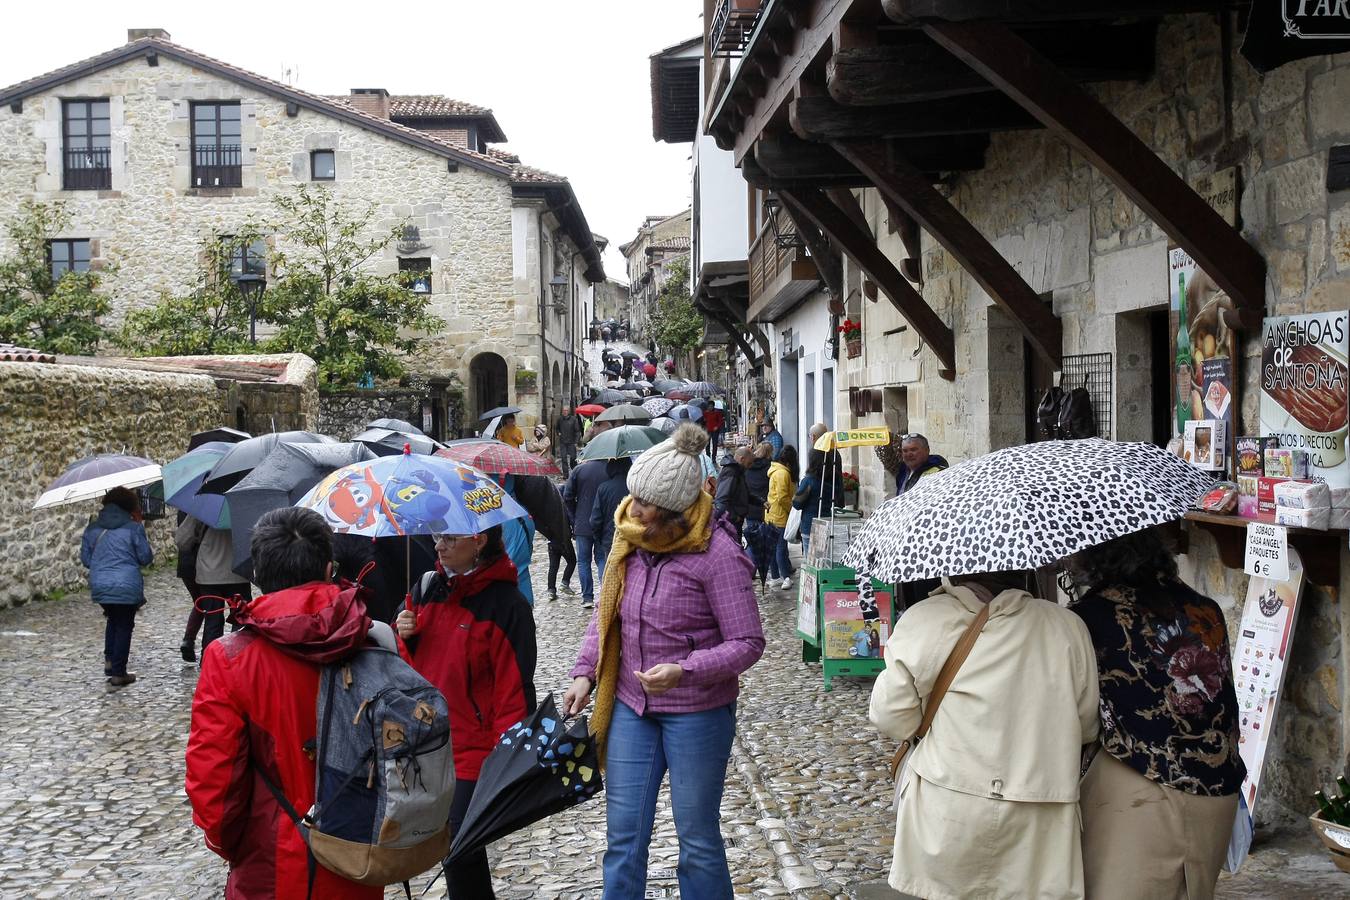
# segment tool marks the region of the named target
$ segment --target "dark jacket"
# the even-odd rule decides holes
[[[764,521],[765,507],[769,492],[769,478],[768,471],[772,460],[757,458],[750,467],[743,472],[749,496],[746,518],[751,521]]]
[[[738,526],[745,520],[750,504],[750,494],[747,486],[745,469],[733,460],[724,464],[718,476],[714,501],[714,510],[727,514]]]
[[[305,898],[308,877],[306,843],[257,774],[263,769],[297,810],[308,810],[314,802],[315,765],[303,746],[316,737],[316,704],[321,666],[348,656],[365,643],[370,623],[355,593],[324,582],[315,582],[257,597],[236,614],[244,629],[213,642],[205,651],[193,703],[190,735],[186,755],[186,789],[196,825],[203,830],[208,847],[230,863],[225,898]],[[312,896],[345,900],[377,900],[384,895],[379,887],[362,887],[318,866]]]
[[[92,599],[99,604],[138,605],[144,602],[144,584],[141,568],[153,563],[153,554],[142,523],[133,521],[130,513],[118,506],[110,504],[103,507],[94,522],[87,527],[82,537],[80,562],[89,569],[89,580]]]
[[[930,455],[926,461],[916,470],[911,470],[902,463],[901,467],[897,475],[897,494],[902,494],[914,487],[923,476],[947,469],[949,465],[947,460],[943,457],[938,455]]]
[[[607,557],[613,538],[615,512],[622,501],[628,494],[626,478],[632,462],[628,459],[616,459],[608,462],[606,468],[608,478],[597,490],[590,523],[595,542],[600,554]]]
[[[563,490],[563,499],[572,517],[575,535],[579,537],[592,537],[591,515],[596,493],[599,487],[608,477],[605,462],[598,460],[590,460],[579,465],[571,471]]]
[[[559,443],[565,445],[575,445],[579,442],[584,430],[582,418],[574,412],[568,415],[559,418],[555,429],[556,436]]]

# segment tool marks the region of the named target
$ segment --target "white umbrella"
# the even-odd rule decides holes
[[[998,450],[921,479],[915,487],[881,505],[852,540],[842,559],[845,564],[886,582],[905,582],[946,576],[1039,568],[1108,540],[1181,518],[1214,483],[1213,478],[1154,445],[1093,439],[1041,442]]]
[[[159,481],[162,475],[160,466],[145,458],[122,454],[103,454],[80,460],[72,464],[50,485],[32,507],[36,510],[96,498],[117,487],[135,488]]]

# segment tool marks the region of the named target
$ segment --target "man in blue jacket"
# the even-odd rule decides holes
[[[127,488],[116,487],[103,496],[103,509],[84,532],[81,545],[80,561],[90,571],[89,580],[92,600],[101,606],[106,619],[104,673],[112,686],[124,686],[135,682],[136,675],[127,671],[130,644],[136,613],[145,600],[141,568],[153,563],[153,554],[142,523],[140,503],[136,494]]]
[[[603,578],[604,558],[597,555],[591,519],[598,487],[607,479],[606,461],[590,460],[582,463],[572,470],[564,486],[563,499],[572,516],[583,607],[588,609],[593,606],[595,592],[591,566],[594,560],[599,577]]]
[[[632,463],[630,458],[619,458],[607,462],[606,467],[607,480],[601,484],[597,490],[591,517],[591,527],[597,561],[602,568],[611,548],[615,525],[614,520],[615,513],[622,500],[628,495],[627,475]]]
[[[923,476],[947,469],[949,465],[944,457],[931,454],[929,442],[923,434],[911,433],[902,436],[900,455],[904,466],[897,474],[897,494],[903,494],[914,487]]]

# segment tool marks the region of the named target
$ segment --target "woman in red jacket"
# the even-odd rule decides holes
[[[434,574],[414,588],[412,608],[400,612],[395,626],[410,648],[414,668],[443,693],[449,706],[457,788],[450,814],[451,834],[457,832],[470,802],[483,762],[506,729],[534,710],[535,628],[531,610],[517,586],[517,571],[504,549],[501,525],[475,535],[436,535],[437,563]],[[490,900],[494,897],[487,854],[483,850],[445,869],[450,900]]]

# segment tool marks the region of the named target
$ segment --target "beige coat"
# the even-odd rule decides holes
[[[940,706],[929,734],[912,753],[902,790],[890,884],[898,890],[926,898],[1018,897],[1067,898],[1083,896],[1083,878],[1077,802],[1081,746],[1095,739],[1099,727],[1096,659],[1089,635],[1080,618],[1055,604],[1012,589],[992,598],[988,622]],[[944,588],[905,612],[885,650],[886,667],[875,683],[870,705],[870,720],[886,735],[900,741],[914,735],[937,674],[960,635],[982,604],[972,590],[944,581]]]

